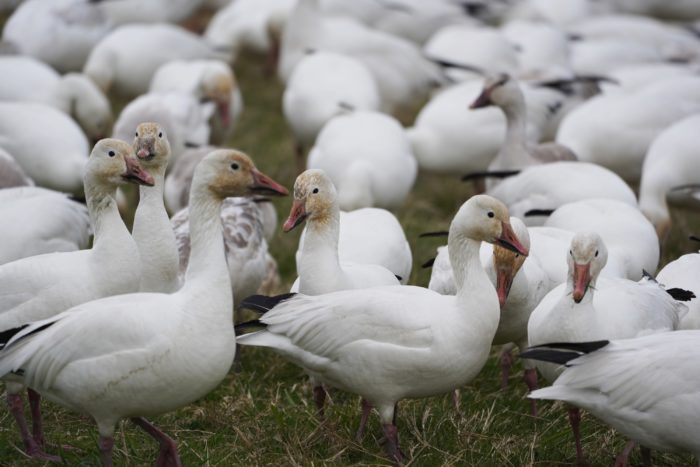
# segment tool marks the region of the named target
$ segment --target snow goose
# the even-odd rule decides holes
[[[688,309],[688,313],[681,318],[680,329],[700,329],[700,288],[697,283],[697,278],[700,273],[700,253],[694,252],[682,256],[666,264],[657,275],[657,280],[667,288],[679,288],[692,291],[697,297],[687,302]]]
[[[426,397],[450,391],[473,379],[486,362],[499,319],[499,306],[495,291],[477,259],[481,241],[495,242],[527,255],[527,251],[516,238],[509,224],[508,211],[502,203],[486,195],[477,195],[464,203],[452,222],[448,242],[459,289],[455,297],[443,296],[424,288],[408,286],[389,286],[335,292],[318,296],[297,295],[282,301],[277,298],[259,321],[267,329],[239,337],[239,344],[268,347],[286,357],[323,383],[361,396],[378,410],[387,440],[386,449],[392,460],[401,461],[402,455],[398,445],[397,428],[393,420],[396,402],[404,398]],[[257,304],[258,300],[252,297],[249,302]],[[440,313],[440,319],[435,319],[435,312]]]
[[[141,417],[171,411],[202,397],[219,384],[229,371],[235,352],[235,334],[231,324],[233,303],[224,252],[219,214],[223,200],[228,196],[253,194],[258,188],[286,193],[285,189],[257,170],[249,157],[237,151],[221,150],[210,154],[200,163],[194,177],[190,204],[192,211],[192,251],[184,286],[176,294],[136,293],[106,298],[82,304],[47,320],[21,325],[3,334],[4,348],[0,354],[0,375],[27,385],[49,399],[76,411],[89,414],[96,421],[100,436],[99,445],[104,465],[112,465],[113,434],[117,421],[128,417],[160,442],[158,465],[180,465],[175,442]]]
[[[125,140],[133,139],[134,129],[140,122],[149,121],[158,122],[169,136],[172,155],[171,165],[178,160],[188,146],[202,146],[209,142],[211,131],[209,121],[215,110],[213,103],[200,104],[199,100],[190,95],[179,93],[149,93],[140,96],[129,103],[121,112],[114,126],[113,137]]]
[[[33,186],[0,189],[0,217],[4,226],[0,233],[0,265],[23,258],[46,253],[80,250],[89,246],[90,224],[87,209],[83,204],[72,200],[65,194]]]
[[[194,171],[198,163],[209,153],[217,149],[216,147],[207,145],[186,149],[182,156],[170,164],[171,168],[166,177],[164,193],[165,205],[170,213],[175,213],[186,207],[189,201],[190,188]]]
[[[602,272],[602,276],[626,278],[632,280],[641,280],[644,271],[656,271],[660,257],[659,242],[652,225],[636,207],[613,199],[597,199],[593,198],[565,204],[556,209],[545,222],[545,226],[577,232],[587,230],[594,230],[604,241],[609,252],[607,263]]]
[[[202,5],[203,0],[121,0],[117,2],[108,1],[104,2],[97,2],[97,6],[105,16],[109,19],[112,24],[118,25],[130,23],[178,23],[184,20],[192,14],[196,9]]]
[[[74,118],[90,139],[97,140],[106,136],[111,128],[112,122],[112,116],[110,103],[99,88],[86,76],[76,73],[71,73],[61,76],[44,63],[30,57],[18,56],[0,56],[0,73],[4,77],[0,87],[0,101],[29,101],[38,102],[53,106]]]
[[[603,94],[628,93],[634,93],[656,82],[683,76],[691,76],[700,74],[700,66],[696,64],[695,65],[676,63],[651,63],[647,64],[636,64],[617,67],[605,75],[610,78],[611,82],[607,83],[604,81],[600,83]]]
[[[522,79],[545,79],[571,75],[570,50],[568,39],[564,31],[548,22],[516,20],[507,23],[500,30],[504,37],[515,46],[518,60],[518,77]]]
[[[157,292],[168,293],[176,291],[179,287],[179,258],[175,238],[165,206],[163,196],[165,172],[170,158],[170,148],[167,135],[159,124],[152,122],[142,123],[136,128],[133,149],[142,166],[153,177],[154,183],[153,187],[140,186],[139,191],[139,202],[134,217],[132,234],[138,248],[142,264],[140,288],[140,292]]]
[[[582,161],[597,163],[615,172],[628,181],[637,183],[641,176],[643,161],[650,144],[664,129],[679,120],[700,111],[700,78],[682,76],[659,81],[630,94],[600,95],[589,100],[567,115],[562,122],[557,136],[556,141],[572,149]]]
[[[530,226],[543,224],[544,218],[533,214],[532,210],[553,210],[564,204],[588,198],[606,198],[618,200],[636,207],[636,198],[630,187],[618,176],[606,168],[591,163],[562,161],[536,166],[527,167],[517,175],[507,178],[489,192],[489,194],[503,201],[514,216],[522,218]]]
[[[526,121],[527,115],[525,99],[517,81],[512,78],[507,74],[499,74],[486,78],[481,94],[470,104],[470,109],[478,109],[494,105],[502,110],[506,118],[506,132],[505,139],[498,153],[489,165],[489,171],[515,170],[534,165],[563,160],[576,160],[576,156],[567,147],[554,143],[546,143],[528,147],[526,139]],[[488,179],[486,187],[491,188],[497,185],[497,181]]]
[[[376,83],[368,68],[360,61],[351,57],[335,53],[325,52],[309,53],[298,62],[286,85],[283,97],[283,113],[295,137],[299,169],[303,171],[304,165],[303,155],[305,149],[311,146],[324,125],[333,117],[349,110],[379,110],[380,99]]]
[[[664,241],[671,227],[671,218],[668,203],[697,209],[700,204],[696,193],[700,187],[700,161],[697,155],[697,136],[700,131],[700,114],[695,114],[673,124],[658,135],[651,144],[644,160],[640,187],[639,204],[641,210],[653,224],[660,240]]]
[[[105,16],[96,8],[94,3],[81,0],[59,0],[53,1],[29,0],[23,2],[7,20],[2,31],[2,40],[14,44],[22,55],[29,55],[48,64],[60,72],[80,71],[93,47],[110,31],[111,25]]]
[[[565,365],[565,369],[551,386],[531,393],[530,398],[560,400],[586,410],[641,446],[644,465],[652,465],[649,449],[690,452],[700,459],[700,444],[697,437],[697,414],[700,403],[697,388],[700,383],[700,373],[695,359],[700,331],[678,331],[661,333],[630,339],[554,345],[534,348],[527,352],[526,356]],[[628,445],[622,455],[628,454],[632,446]]]
[[[634,282],[626,279],[598,277],[607,260],[607,250],[601,238],[596,233],[582,232],[573,236],[570,252],[567,256],[569,271],[567,282],[550,291],[532,313],[528,325],[529,345],[534,346],[552,342],[577,342],[601,339],[624,339],[649,334],[674,330],[678,327],[680,315],[686,311],[686,307],[676,300],[654,281],[645,279],[640,282]],[[569,417],[576,443],[577,464],[584,461],[579,432],[580,415],[577,408],[569,408]],[[562,371],[554,365],[538,363],[537,368],[548,381],[552,382]]]
[[[82,71],[89,76],[106,92],[111,91],[128,96],[135,96],[146,92],[153,75],[160,66],[172,60],[187,59],[222,58],[207,42],[198,36],[180,27],[168,24],[134,25],[122,25],[111,32],[98,43],[91,52]]]
[[[87,139],[77,124],[64,113],[43,104],[27,103],[0,102],[0,146],[11,154],[26,173],[37,185],[73,194],[79,196],[83,196],[83,168],[87,162],[90,149]]]
[[[228,64],[219,60],[174,60],[163,65],[156,71],[151,81],[149,91],[157,93],[179,92],[189,94],[204,103],[211,102],[215,104],[217,111],[210,124],[212,128],[211,142],[215,144],[221,144],[228,139],[234,128],[243,109],[243,101],[241,92],[234,74]]]
[[[34,181],[29,177],[28,177],[22,168],[8,152],[1,148],[0,149],[0,189],[24,186],[34,186]]]
[[[94,232],[93,248],[89,250],[50,253],[21,259],[0,266],[0,330],[5,331],[16,328],[27,322],[49,318],[73,306],[99,298],[138,290],[140,274],[140,261],[137,247],[119,214],[115,200],[117,185],[129,182],[153,185],[153,179],[141,169],[129,145],[118,140],[104,139],[95,145],[85,169],[85,190],[90,217]],[[34,417],[34,437],[26,430],[19,393],[23,386],[8,382],[8,403],[21,432],[26,451],[32,457],[47,458],[43,451],[43,437],[39,412],[39,397],[29,393]]]
[[[378,208],[363,208],[348,212],[340,211],[340,216],[338,248],[338,255],[341,263],[351,262],[365,264],[376,264],[382,266],[392,272],[399,280],[404,285],[408,283],[412,268],[412,252],[403,229],[397,218],[389,211]],[[298,270],[301,252],[305,241],[305,230],[300,237],[298,249],[295,256]]]
[[[358,111],[347,114],[336,116],[325,125],[308,157],[308,168],[316,168],[324,170],[337,188],[340,209],[349,210],[374,206],[386,208],[394,208],[400,206],[414,184],[417,173],[417,163],[411,151],[411,147],[403,127],[392,117],[378,112],[366,111]]]
[[[319,6],[319,0],[299,0],[289,16],[283,33],[278,75],[287,82],[295,66],[303,57],[309,49],[335,52],[349,55],[363,62],[373,74],[379,89],[382,111],[393,112],[411,105],[426,94],[435,84],[444,80],[439,67],[426,59],[415,45],[403,39],[379,31],[373,30],[350,18],[332,17],[324,17]]]

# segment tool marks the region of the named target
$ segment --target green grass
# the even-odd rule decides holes
[[[381,432],[376,415],[372,417],[363,442],[356,443],[353,436],[359,422],[359,399],[355,396],[333,391],[325,425],[320,425],[315,415],[309,389],[300,370],[268,351],[248,348],[242,355],[242,372],[232,374],[214,391],[204,399],[178,411],[159,417],[153,421],[179,442],[183,465],[368,465],[387,464],[380,444]],[[550,466],[573,464],[575,448],[562,405],[543,402],[539,418],[529,417],[521,366],[516,363],[506,392],[499,389],[499,369],[494,355],[477,379],[461,392],[461,411],[453,411],[449,395],[401,402],[398,420],[401,445],[411,465]],[[235,66],[245,97],[246,110],[230,145],[248,152],[262,170],[291,188],[295,175],[293,141],[281,114],[281,85],[262,70],[263,57],[246,56]],[[419,232],[446,228],[458,206],[472,194],[470,186],[460,183],[457,177],[443,177],[421,173],[409,199],[397,213],[414,251],[414,269],[410,283],[426,286],[430,273],[418,266],[433,255],[441,239],[417,240]],[[56,445],[72,445],[74,449],[61,452],[66,465],[99,465],[96,428],[91,420],[46,402],[44,408],[47,439]],[[129,423],[122,423],[116,434],[115,463],[121,466],[153,465],[158,447],[149,437]],[[584,449],[591,465],[610,465],[626,440],[585,414],[582,425]],[[0,466],[39,465],[24,457],[13,420],[6,410],[0,410]],[[279,263],[283,286],[290,285],[295,275],[294,256],[299,232],[285,234],[279,232],[270,246]],[[682,212],[674,214],[675,225],[663,263],[697,247],[685,239],[698,220],[689,221]],[[689,465],[691,457],[653,453],[657,465]],[[275,201],[280,219],[285,217],[292,202],[289,198]],[[632,463],[640,464],[639,454],[635,451]]]

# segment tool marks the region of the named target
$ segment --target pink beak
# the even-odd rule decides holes
[[[270,177],[261,172],[256,169],[252,169],[252,174],[254,182],[252,188],[253,192],[272,195],[285,196],[288,194],[288,190],[283,186],[275,181]]]
[[[579,303],[583,298],[586,292],[591,280],[590,273],[590,263],[582,265],[574,264],[574,270],[573,279],[574,285],[573,294],[573,298],[576,303]]]
[[[230,104],[227,100],[226,102],[220,102],[218,105],[218,110],[220,118],[222,122],[222,126],[225,128],[229,127],[231,122],[230,115]]]
[[[505,304],[511,287],[514,279],[513,271],[513,267],[498,267],[496,273],[496,289],[499,301],[501,309]]]
[[[140,185],[153,186],[154,184],[154,180],[152,176],[141,167],[139,163],[135,158],[127,156],[125,157],[126,167],[126,172],[122,176],[123,179],[127,181],[136,183]]]
[[[290,231],[300,224],[303,223],[307,216],[305,209],[305,201],[301,200],[295,199],[291,208],[290,213],[288,217],[283,226],[283,231],[288,232]]]
[[[515,234],[511,227],[509,223],[502,222],[502,232],[500,237],[494,242],[500,246],[516,253],[520,254],[524,256],[528,256],[529,250],[523,246]]]
[[[473,101],[469,107],[471,109],[477,109],[490,106],[492,103],[490,97],[490,89],[484,89],[478,97]]]

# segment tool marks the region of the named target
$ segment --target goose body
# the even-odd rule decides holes
[[[183,21],[205,2],[202,0],[121,0],[117,2],[98,2],[98,7],[101,11],[109,20],[112,24],[117,25],[132,23],[177,23]]]
[[[1,148],[0,149],[0,188],[8,188],[24,186],[34,186],[34,181],[29,177],[26,174],[22,168],[8,152]]]
[[[408,286],[390,286],[335,292],[318,296],[297,295],[276,305],[260,319],[266,330],[239,337],[240,344],[268,347],[294,362],[321,382],[360,395],[377,408],[388,442],[387,450],[390,456],[400,460],[396,428],[392,421],[395,403],[405,397],[425,397],[453,390],[477,375],[488,358],[490,344],[498,324],[498,301],[493,287],[478,262],[479,239],[502,242],[523,253],[527,253],[515,237],[507,223],[508,215],[504,205],[490,197],[476,196],[465,203],[452,222],[449,240],[453,265],[458,274],[460,286],[456,297],[444,296],[423,288]],[[435,310],[440,312],[440,319],[435,319]]]
[[[686,303],[689,312],[681,318],[679,329],[700,329],[700,297],[700,287],[698,287],[696,279],[700,269],[700,253],[695,252],[684,255],[668,263],[661,269],[657,275],[657,280],[667,288],[679,288],[693,292],[697,296]]]
[[[488,193],[503,201],[514,216],[523,218],[527,225],[542,225],[544,218],[537,216],[525,216],[529,211],[535,209],[555,209],[564,204],[588,198],[612,198],[635,207],[636,201],[634,193],[621,178],[609,170],[592,163],[562,161],[526,168],[517,175],[506,179]]]
[[[0,56],[0,73],[4,78],[0,86],[0,101],[9,101],[38,102],[52,106],[64,112],[74,118],[84,130],[87,136],[93,139],[99,139],[105,136],[109,130],[112,123],[111,107],[109,101],[97,86],[86,76],[76,73],[71,73],[61,76],[48,66],[31,57],[15,56]]]
[[[393,208],[401,205],[414,183],[417,172],[417,165],[412,153],[410,144],[403,128],[394,118],[377,112],[365,111],[358,111],[335,117],[324,126],[309,154],[307,168],[316,168],[324,170],[337,188],[340,209],[347,210],[373,206],[387,208]]]
[[[0,265],[19,259],[47,253],[74,251],[84,249],[89,245],[90,233],[90,225],[87,209],[80,203],[70,200],[65,194],[31,186],[0,189],[0,216],[5,226],[0,233]]]
[[[5,102],[0,104],[0,146],[11,154],[26,173],[40,186],[81,196],[83,192],[82,172],[90,150],[85,136],[77,124],[63,112],[42,104]],[[41,138],[37,138],[36,128],[41,128]]]
[[[219,58],[210,45],[198,36],[177,26],[166,24],[140,25],[135,24],[120,26],[112,31],[93,48],[82,71],[90,77],[105,91],[112,91],[128,96],[136,96],[146,92],[154,74],[160,66],[172,60],[185,59]]]
[[[205,158],[195,174],[191,200],[193,235],[192,255],[184,287],[174,294],[144,293],[123,295],[90,302],[76,307],[49,320],[32,324],[24,330],[39,330],[30,333],[18,332],[6,344],[0,359],[0,375],[22,369],[21,381],[52,400],[94,418],[98,426],[103,464],[111,465],[114,426],[120,419],[130,417],[141,426],[149,426],[151,434],[162,443],[159,461],[180,462],[172,440],[139,417],[176,409],[204,395],[216,386],[228,373],[235,353],[235,336],[231,325],[233,304],[224,255],[219,210],[225,196],[239,194],[248,194],[265,180],[247,156],[235,151],[217,151]],[[268,179],[268,186],[284,192],[283,188]]]
[[[111,25],[105,16],[92,3],[79,0],[61,0],[53,1],[32,0],[24,1],[8,19],[3,29],[2,39],[15,45],[23,55],[28,55],[44,62],[61,72],[80,71],[92,49],[111,30]]]

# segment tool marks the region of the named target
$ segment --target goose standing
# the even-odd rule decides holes
[[[142,264],[140,288],[140,292],[157,292],[168,293],[176,291],[180,285],[178,277],[179,267],[179,258],[175,238],[165,206],[163,197],[165,173],[170,157],[170,148],[167,135],[159,124],[151,122],[140,123],[136,129],[133,148],[142,165],[154,179],[153,187],[139,187],[139,202],[134,217],[132,234],[138,248]]]
[[[268,347],[286,357],[323,383],[361,396],[378,410],[387,440],[386,449],[392,460],[401,461],[402,455],[398,445],[397,429],[394,419],[396,402],[404,398],[426,397],[451,391],[474,378],[486,362],[499,319],[498,301],[494,288],[477,260],[481,241],[495,242],[527,255],[508,223],[508,212],[504,205],[491,197],[479,195],[465,202],[452,222],[448,241],[459,290],[455,297],[443,296],[425,288],[406,286],[388,286],[335,292],[318,296],[297,295],[275,304],[259,320],[266,330],[239,337],[239,344]]]
[[[539,347],[526,352],[524,356],[567,365],[552,386],[532,392],[529,398],[559,400],[588,411],[641,446],[644,465],[652,465],[649,449],[690,452],[700,459],[700,444],[696,435],[698,426],[697,414],[700,403],[697,388],[700,383],[700,375],[695,359],[700,331],[685,330],[661,333],[630,339],[558,345]],[[632,446],[628,443],[623,456],[631,451]]]
[[[0,146],[12,155],[25,172],[40,186],[73,194],[77,196],[83,196],[83,168],[87,162],[90,149],[87,139],[77,124],[68,116],[52,107],[40,104],[20,102],[0,102]],[[39,128],[41,137],[37,137]]]
[[[549,292],[531,314],[528,326],[529,345],[534,346],[552,342],[579,342],[600,339],[622,339],[678,329],[680,316],[686,309],[654,281],[646,280],[635,282],[625,279],[598,277],[607,260],[607,250],[601,238],[596,233],[580,232],[573,237],[570,252],[567,256],[569,271],[567,281]],[[577,408],[569,408],[569,418],[575,438],[577,463],[582,464],[583,458],[579,430],[580,414]],[[537,368],[548,381],[553,382],[562,370],[549,364],[538,363]]]
[[[233,304],[224,253],[219,213],[224,197],[251,194],[260,187],[285,193],[285,189],[259,172],[247,156],[237,151],[222,150],[211,153],[200,163],[194,177],[190,204],[192,212],[192,253],[184,286],[176,294],[138,293],[111,297],[82,304],[52,318],[18,327],[3,335],[4,348],[0,354],[0,375],[27,385],[49,399],[76,411],[88,414],[96,421],[100,435],[99,444],[103,465],[112,466],[113,435],[117,421],[128,417],[160,442],[158,465],[180,465],[175,442],[142,417],[174,410],[203,396],[216,387],[229,371],[235,352],[235,334],[231,325]]]
[[[22,259],[0,266],[0,330],[6,331],[14,329],[28,322],[49,318],[69,308],[94,299],[138,290],[141,269],[138,249],[119,214],[115,200],[117,185],[129,182],[153,185],[153,179],[141,169],[129,145],[118,140],[104,139],[96,144],[86,165],[85,180],[85,192],[94,234],[93,249],[86,250],[45,254]],[[8,405],[20,429],[26,452],[31,456],[43,459],[52,458],[43,452],[43,433],[39,408],[39,397],[30,391],[30,401],[32,408],[34,437],[30,434],[24,421],[21,395],[22,385],[8,380]]]
[[[48,66],[31,57],[17,56],[0,56],[0,74],[4,77],[0,86],[0,101],[27,101],[43,103],[59,109],[72,117],[82,128],[90,139],[98,140],[107,136],[112,124],[112,116],[110,103],[100,89],[87,77],[78,73],[71,73],[61,76]]]

